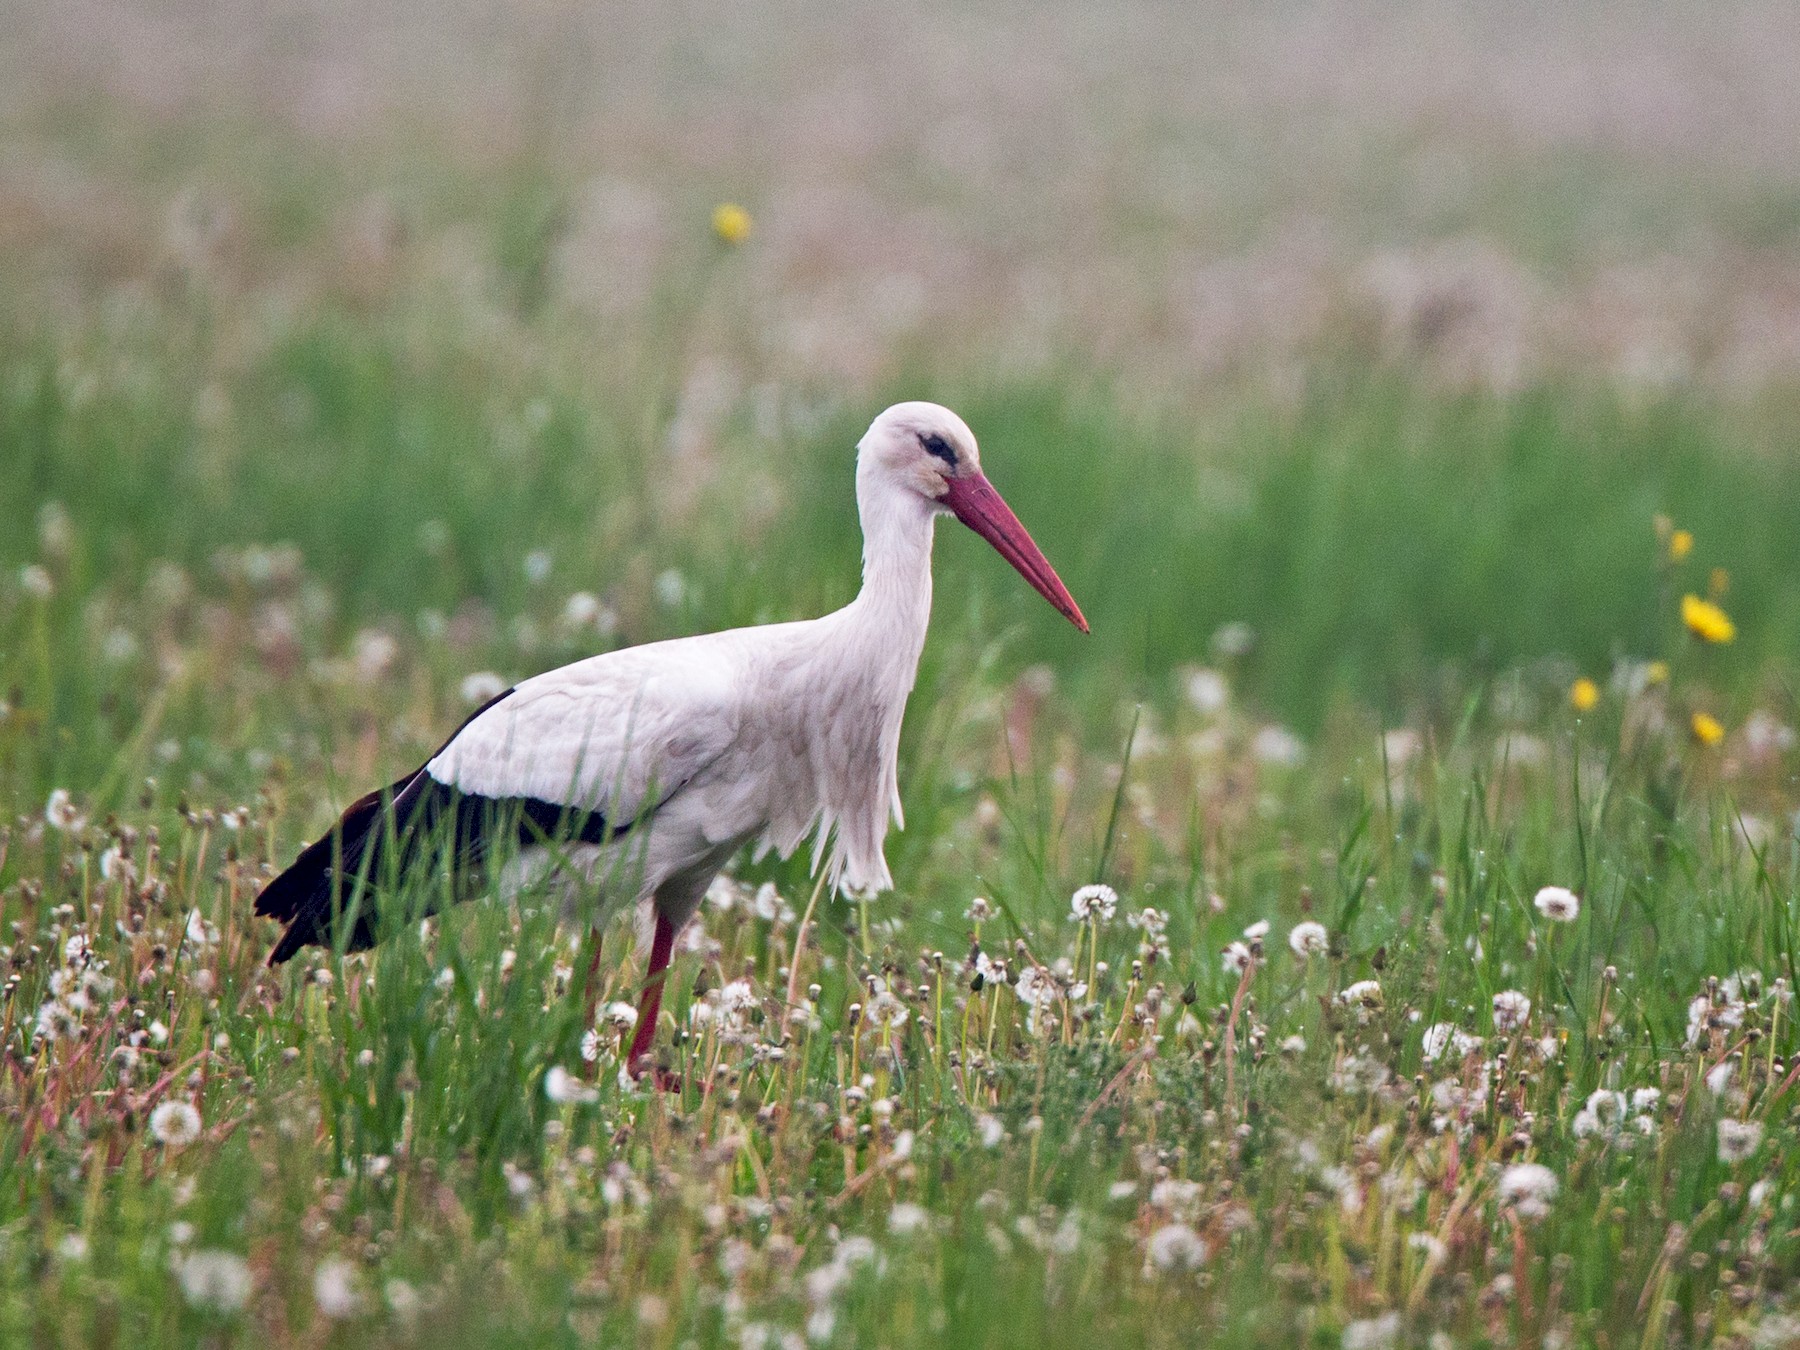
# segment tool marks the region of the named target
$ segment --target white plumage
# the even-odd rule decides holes
[[[532,829],[520,829],[522,868],[569,868],[595,923],[620,902],[653,899],[658,922],[647,1008],[651,1023],[668,941],[691,916],[717,871],[746,843],[787,855],[811,838],[835,888],[868,895],[893,885],[882,849],[889,819],[901,823],[896,763],[902,718],[926,634],[931,604],[931,548],[936,517],[949,511],[983,535],[1054,605],[1085,631],[1087,624],[1053,570],[982,474],[975,438],[959,417],[934,403],[902,403],[878,416],[858,447],[856,491],[864,538],[862,588],[851,604],[821,618],[677,639],[603,654],[525,680],[470,719],[418,773],[353,806],[341,825],[341,877],[385,834],[400,839],[416,813],[435,823],[473,801],[523,804]],[[257,908],[291,923],[273,959],[284,959],[305,941],[330,941],[339,890],[318,844],[263,894]],[[565,823],[576,817],[605,822],[576,839]],[[641,1023],[634,1059],[654,1027]]]

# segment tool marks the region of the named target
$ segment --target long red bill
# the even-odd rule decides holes
[[[1086,634],[1090,626],[1058,575],[1011,509],[984,475],[978,472],[966,477],[948,479],[942,502],[963,523],[992,545],[1047,601]]]

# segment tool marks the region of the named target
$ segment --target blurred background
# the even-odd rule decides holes
[[[857,579],[850,448],[876,410],[899,396],[949,401],[976,427],[989,467],[1094,618],[1095,638],[1075,644],[977,544],[945,536],[934,661],[1049,662],[1072,688],[1174,701],[1191,664],[1220,664],[1266,714],[1313,734],[1342,706],[1382,719],[1455,716],[1472,686],[1507,677],[1541,700],[1667,645],[1676,594],[1718,583],[1742,634],[1713,679],[1745,708],[1800,648],[1799,473],[1791,442],[1800,325],[1800,11],[1790,4],[859,4],[79,3],[12,5],[0,72],[0,561],[9,702],[128,741],[158,681],[170,683],[159,726],[204,689],[192,653],[253,651],[273,683],[302,678],[320,699],[363,658],[447,692],[471,672],[515,677],[598,647],[710,626],[804,615],[849,598]],[[32,784],[66,781],[83,751],[34,740]],[[1656,516],[1696,531],[1693,578],[1671,574]]]

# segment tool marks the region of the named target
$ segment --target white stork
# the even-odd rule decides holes
[[[391,879],[447,867],[466,882],[501,842],[518,845],[520,865],[563,872],[594,898],[593,925],[621,902],[652,900],[655,919],[650,965],[627,1063],[636,1074],[645,1068],[673,943],[722,866],[747,842],[788,855],[809,837],[834,889],[870,895],[893,885],[882,849],[890,816],[902,824],[896,772],[900,729],[930,619],[933,526],[939,514],[951,513],[993,545],[1055,608],[1086,633],[1087,621],[1048,561],[981,471],[976,439],[956,413],[928,402],[905,402],[883,411],[858,444],[856,491],[864,540],[862,589],[850,604],[824,617],[670,640],[598,655],[530,678],[477,709],[421,768],[351,804],[337,824],[259,894],[255,911],[287,924],[268,961],[280,965],[309,943],[363,950],[379,939],[370,895]]]

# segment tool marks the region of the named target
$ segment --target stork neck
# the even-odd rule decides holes
[[[853,605],[861,621],[879,630],[879,636],[917,659],[929,622],[932,588],[931,561],[935,514],[922,498],[859,474],[858,501],[864,537],[862,589]]]

